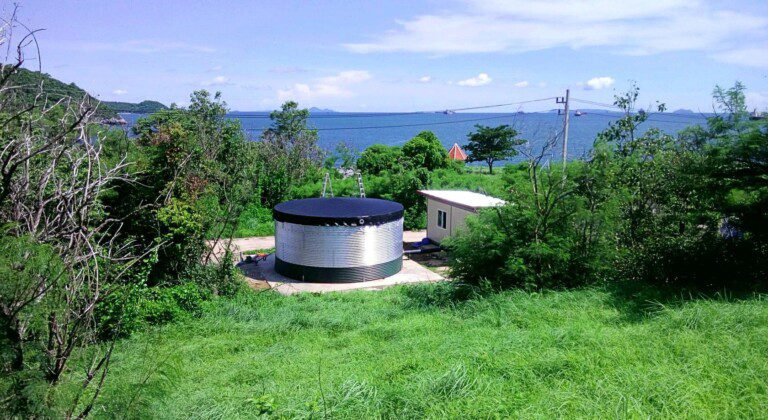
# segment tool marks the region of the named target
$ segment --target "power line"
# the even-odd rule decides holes
[[[398,128],[440,125],[461,123],[482,121],[503,118],[514,117],[518,114],[504,114],[498,116],[479,118],[437,122],[393,125],[373,126],[343,127],[335,127],[317,128],[313,130],[320,131],[352,130],[363,129],[375,129]],[[271,127],[260,127],[256,128],[246,128],[243,130],[251,132],[268,130]]]
[[[645,121],[658,122],[675,123],[680,124],[693,125],[693,122],[683,121],[679,121],[654,118],[655,117],[648,117]],[[622,115],[608,114],[598,113],[596,112],[592,112],[585,115],[594,115],[607,117],[612,118],[619,119],[623,117]],[[701,121],[701,123],[705,123],[705,121]],[[655,113],[658,114],[660,113]]]
[[[700,120],[703,118],[707,118],[711,117],[702,113],[696,114],[679,114],[663,112],[646,112],[647,115],[660,115],[666,117],[683,118]],[[598,106],[616,109],[621,110],[619,111],[624,112],[624,109],[614,104],[610,104],[586,100],[578,99],[572,99],[573,101]]]
[[[442,110],[402,112],[380,113],[355,113],[327,114],[313,115],[311,113],[309,118],[314,119],[339,118],[372,118],[411,115],[439,114],[473,110],[495,108],[539,102],[555,99],[555,97],[544,98],[522,101],[498,104],[458,108],[450,108]],[[252,114],[228,114],[226,117],[240,119],[268,119],[271,117],[267,114],[260,115]]]

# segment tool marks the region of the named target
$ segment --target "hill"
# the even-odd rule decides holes
[[[67,84],[54,78],[48,74],[21,68],[19,68],[14,75],[11,76],[11,84],[22,87],[16,91],[15,104],[20,107],[34,103],[39,87],[42,85],[46,100],[50,103],[69,97],[78,100],[85,98],[91,104],[97,105],[99,101],[74,83]],[[113,110],[100,104],[97,109],[96,113],[96,117],[101,119],[114,118],[118,117],[117,113]]]
[[[119,102],[103,101],[102,104],[118,113],[127,113],[148,114],[169,108],[160,102],[150,100],[146,100],[139,103]]]
[[[48,74],[30,70],[20,67],[11,78],[12,84],[22,88],[16,91],[15,105],[20,107],[27,106],[33,102],[41,85],[45,94],[45,99],[50,103],[69,97],[79,100],[84,98],[93,105],[98,105],[95,118],[103,120],[112,119],[119,120],[118,112],[151,113],[168,107],[156,101],[143,101],[137,104],[124,102],[116,102],[100,101],[74,83],[65,83]]]
[[[310,113],[336,113],[338,112],[330,109],[323,109],[315,107],[308,108]]]

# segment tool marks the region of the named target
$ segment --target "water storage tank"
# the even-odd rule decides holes
[[[312,282],[332,282],[343,283],[365,281],[384,278],[398,273],[402,267],[402,256],[403,206],[398,203],[380,199],[339,197],[335,198],[313,198],[290,201],[278,204],[274,209],[276,251],[275,256],[275,270],[282,275],[295,279]]]

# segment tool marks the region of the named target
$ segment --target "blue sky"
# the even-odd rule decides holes
[[[42,70],[68,83],[72,81],[104,100],[140,101],[147,98],[186,105],[190,92],[202,88],[221,92],[233,110],[271,110],[287,99],[295,99],[302,105],[349,111],[404,111],[455,108],[561,96],[568,87],[576,98],[610,103],[615,93],[626,89],[631,79],[641,87],[641,105],[659,100],[669,107],[711,111],[711,92],[715,84],[730,86],[737,79],[747,84],[749,107],[768,108],[768,0],[730,1],[663,0],[648,2],[613,0],[557,0],[327,1],[111,1],[21,0],[20,19],[30,27],[46,29],[38,35],[42,53]],[[523,106],[526,111],[555,108],[554,104],[543,102]],[[37,63],[31,59],[26,66],[36,69]],[[4,3],[6,13],[12,4]]]

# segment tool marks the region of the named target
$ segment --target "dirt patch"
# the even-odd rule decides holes
[[[446,277],[449,269],[447,253],[443,251],[437,251],[435,252],[428,252],[411,254],[407,254],[406,257],[412,260],[436,273],[440,274],[441,276]],[[420,248],[424,250],[436,250],[440,248],[435,245],[430,245],[418,247],[414,247],[410,242],[404,242],[403,244],[404,250],[414,250]]]

